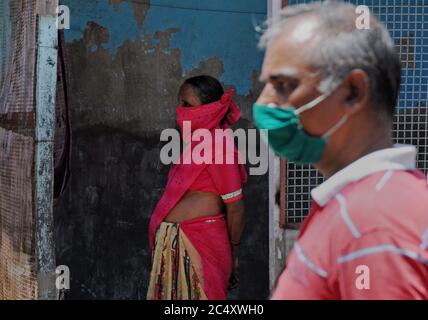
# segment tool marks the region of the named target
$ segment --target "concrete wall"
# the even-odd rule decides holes
[[[253,26],[265,19],[266,5],[265,0],[150,0],[123,1],[119,0],[63,0],[62,4],[68,5],[71,11],[71,29],[65,32],[66,48],[70,78],[68,85],[73,138],[72,145],[71,179],[64,196],[55,209],[57,263],[68,265],[71,271],[71,290],[66,296],[71,299],[145,299],[150,269],[150,257],[148,247],[148,224],[151,213],[163,190],[169,168],[160,163],[159,154],[162,143],[158,140],[162,129],[175,126],[175,110],[177,90],[183,79],[192,75],[209,74],[220,78],[225,87],[236,87],[238,95],[236,99],[245,114],[237,127],[251,128],[251,106],[261,89],[257,80],[263,55],[256,50],[257,36]],[[266,176],[251,176],[246,187],[247,225],[242,245],[241,264],[241,285],[231,298],[266,298],[268,294],[268,181]]]

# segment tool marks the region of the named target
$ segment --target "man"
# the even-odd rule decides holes
[[[355,6],[334,2],[317,3],[287,7],[262,37],[261,44],[267,49],[261,77],[266,85],[253,110],[257,127],[269,129],[269,143],[276,152],[290,161],[300,163],[312,163],[328,180],[312,191],[312,210],[303,225],[293,250],[288,259],[286,268],[278,280],[272,299],[428,299],[428,188],[426,175],[415,169],[416,150],[414,146],[392,145],[392,122],[400,84],[400,63],[394,48],[394,44],[385,27],[370,15],[370,29],[357,30]]]

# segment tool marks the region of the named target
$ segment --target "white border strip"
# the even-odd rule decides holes
[[[327,278],[328,274],[324,269],[318,267],[306,257],[303,251],[298,242],[297,241],[294,245],[294,248],[297,255],[300,260],[310,269],[316,273],[320,276],[324,278]]]
[[[338,263],[341,264],[366,256],[381,253],[392,253],[408,257],[419,262],[423,264],[428,265],[428,259],[425,259],[416,252],[409,250],[399,248],[391,244],[385,244],[383,245],[375,246],[357,250],[346,255],[342,256],[338,258]]]
[[[379,181],[377,185],[376,186],[376,191],[379,192],[384,187],[387,182],[391,177],[393,175],[393,171],[392,170],[388,170],[382,177]]]
[[[355,238],[360,238],[361,234],[356,227],[352,221],[347,211],[346,199],[344,198],[342,194],[339,193],[339,194],[335,196],[335,197],[339,204],[340,210],[340,214],[346,224]]]

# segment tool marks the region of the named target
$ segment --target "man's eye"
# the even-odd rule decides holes
[[[275,89],[279,96],[283,97],[281,98],[285,98],[287,97],[295,90],[296,86],[297,85],[287,82],[280,82],[276,84],[275,85]]]
[[[277,93],[281,96],[288,96],[290,93],[291,92],[290,87],[288,84],[284,83],[279,83],[275,85],[275,89]]]

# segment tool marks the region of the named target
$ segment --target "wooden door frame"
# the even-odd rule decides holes
[[[58,43],[57,14],[58,0],[37,0],[37,35],[36,86],[36,118],[35,141],[35,189],[34,194],[35,200],[36,250],[37,289],[36,298],[40,300],[58,300],[58,291],[56,287],[56,268],[54,232],[53,203],[54,166],[53,160],[55,121],[55,110],[56,96]]]

